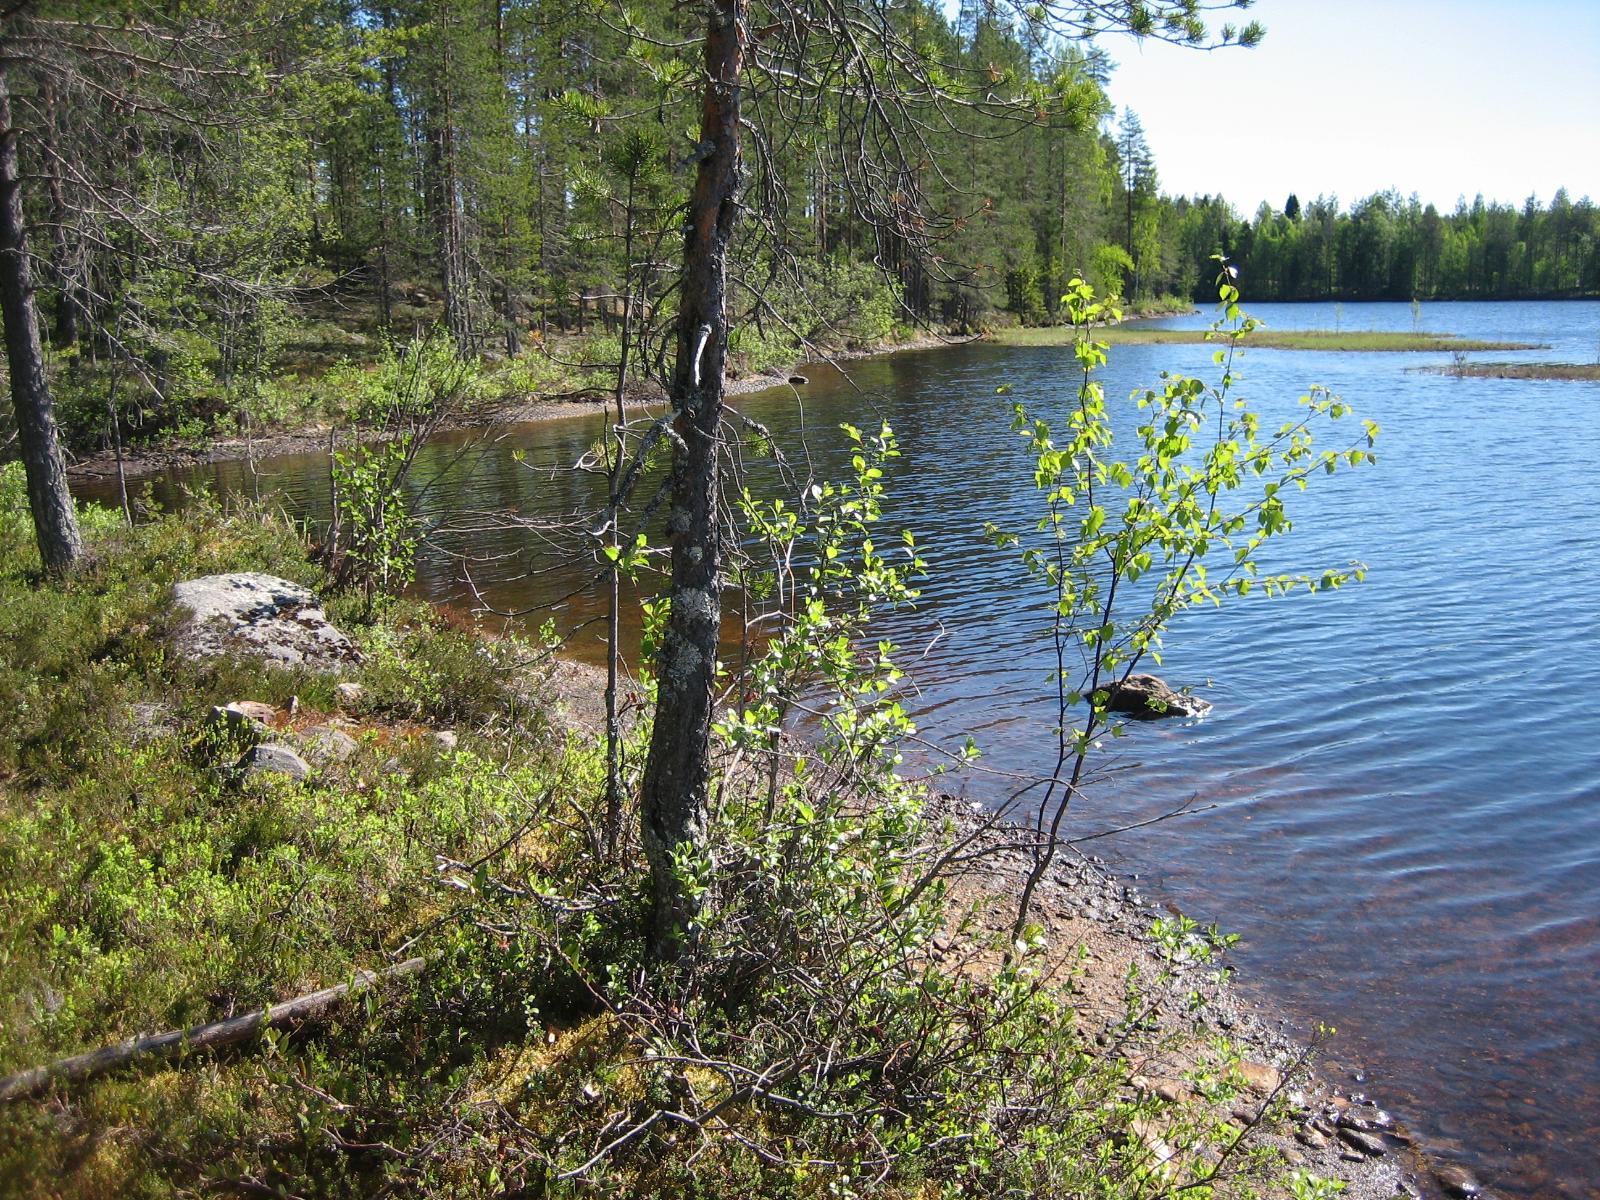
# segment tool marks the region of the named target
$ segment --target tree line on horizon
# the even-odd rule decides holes
[[[1545,206],[1532,196],[1520,207],[1476,198],[1447,213],[1390,188],[1342,208],[1336,197],[1320,196],[1304,205],[1292,192],[1280,210],[1263,203],[1252,218],[1243,218],[1220,196],[1155,200],[1159,261],[1172,261],[1176,274],[1157,277],[1154,286],[1199,299],[1208,297],[1203,268],[1218,251],[1238,268],[1247,301],[1577,298],[1600,294],[1600,209],[1586,196],[1574,202],[1563,188]]]

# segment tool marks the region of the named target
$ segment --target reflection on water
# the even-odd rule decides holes
[[[1172,900],[1243,935],[1242,972],[1305,1018],[1339,1025],[1334,1052],[1373,1064],[1385,1096],[1410,1100],[1415,1126],[1436,1149],[1466,1156],[1501,1192],[1548,1196],[1592,1195],[1600,1130],[1600,709],[1592,698],[1600,665],[1599,384],[1452,379],[1411,370],[1446,356],[1256,351],[1244,359],[1245,392],[1270,413],[1289,413],[1311,382],[1326,384],[1383,426],[1380,466],[1317,484],[1270,565],[1307,571],[1364,558],[1369,581],[1341,592],[1186,614],[1169,639],[1164,675],[1202,688],[1216,709],[1202,724],[1142,726],[1120,744],[1117,771],[1084,807],[1078,832],[1150,816],[1194,797],[1211,811],[1117,838],[1114,853],[1126,866],[1153,873]],[[972,731],[994,767],[1047,771],[1052,709],[1047,616],[1010,555],[983,541],[985,520],[1021,528],[1033,515],[1030,470],[998,386],[1035,405],[1062,401],[1071,385],[1062,350],[967,346],[856,363],[853,388],[827,369],[812,370],[802,406],[788,389],[743,402],[797,459],[803,440],[819,478],[844,473],[837,422],[891,421],[905,454],[892,472],[889,521],[915,530],[931,570],[920,609],[885,623],[915,677],[914,711],[925,732],[955,741]],[[488,447],[445,440],[421,464],[422,507],[436,517],[478,514],[421,562],[417,590],[435,600],[488,603],[576,631],[575,653],[598,656],[600,597],[582,588],[594,567],[552,569],[537,538],[489,515],[548,520],[580,513],[593,502],[592,481],[563,471],[598,436],[599,424],[581,419],[515,430]],[[1600,304],[1427,304],[1424,329],[1551,344],[1538,356],[1580,362],[1592,355]],[[1169,370],[1208,371],[1206,346],[1116,347],[1105,383],[1113,401]],[[327,504],[324,460],[315,455],[269,463],[274,482],[295,509],[317,517]],[[1343,305],[1344,327],[1411,329],[1410,305]],[[1277,328],[1332,327],[1332,306],[1265,306],[1255,311]],[[229,463],[204,471],[224,488],[242,486],[243,468]],[[1001,794],[992,776],[972,775],[963,785],[976,798]]]

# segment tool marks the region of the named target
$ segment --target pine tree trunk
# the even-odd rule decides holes
[[[710,778],[710,732],[721,609],[717,516],[719,507],[718,434],[723,402],[723,370],[728,334],[726,303],[727,264],[740,172],[739,140],[740,86],[748,0],[717,0],[708,20],[704,60],[708,80],[702,107],[700,159],[687,220],[672,397],[677,435],[672,472],[670,612],[658,659],[658,696],[642,796],[642,839],[651,870],[653,907],[652,952],[667,961],[692,947],[699,903],[683,886],[673,866],[677,850],[702,851],[706,832]]]
[[[11,390],[30,503],[41,559],[47,571],[60,574],[82,557],[83,546],[67,481],[45,369],[37,319],[31,265],[27,252],[16,134],[12,121],[9,88],[4,64],[0,62],[0,311],[3,315]]]

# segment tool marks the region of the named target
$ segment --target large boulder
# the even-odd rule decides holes
[[[189,658],[252,656],[283,666],[303,666],[332,674],[359,660],[359,652],[347,636],[329,623],[313,592],[297,584],[262,573],[234,573],[208,576],[181,582],[174,586],[174,602],[190,614],[175,635],[177,651]]]
[[[1169,717],[1186,717],[1201,716],[1210,711],[1211,703],[1188,693],[1175,690],[1157,677],[1147,674],[1131,674],[1123,681],[1103,686],[1095,695],[1105,695],[1105,707],[1109,711],[1147,720]]]

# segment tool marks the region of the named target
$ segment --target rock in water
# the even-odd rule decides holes
[[[1132,674],[1122,681],[1104,686],[1096,694],[1105,694],[1107,710],[1147,720],[1173,716],[1186,717],[1203,715],[1211,709],[1210,703],[1195,696],[1175,690],[1155,676],[1146,674]]]
[[[1453,1165],[1443,1165],[1435,1169],[1435,1179],[1447,1195],[1465,1199],[1480,1196],[1482,1189],[1478,1181],[1466,1169]]]
[[[174,588],[174,602],[192,615],[178,630],[175,639],[179,652],[189,658],[254,656],[282,666],[305,666],[322,672],[336,672],[359,660],[359,652],[347,636],[330,624],[312,591],[290,581],[260,573],[235,573],[203,577],[178,583]]]

